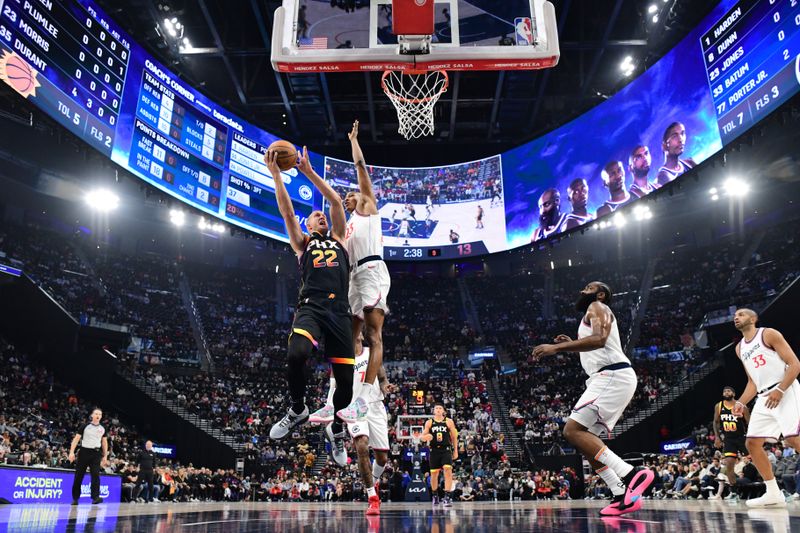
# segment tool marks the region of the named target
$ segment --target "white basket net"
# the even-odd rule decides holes
[[[449,82],[449,78],[446,71],[437,70],[435,71],[385,71],[382,80],[382,88],[393,104],[397,111],[399,124],[398,133],[407,139],[414,139],[434,134],[434,108],[439,99],[447,90]]]

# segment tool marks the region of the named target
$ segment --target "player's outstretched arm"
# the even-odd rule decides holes
[[[356,120],[351,131],[348,135],[351,144],[353,160],[357,171],[359,190],[362,196],[362,205],[358,206],[365,214],[369,215],[378,214],[377,205],[377,201],[375,197],[370,175],[367,170],[364,156],[358,141],[359,120]]]
[[[264,160],[272,176],[275,183],[276,200],[289,237],[291,246],[296,253],[302,253],[305,247],[305,239],[295,214],[292,202],[283,182],[281,173],[277,163],[277,152],[269,151],[265,155]]]
[[[537,358],[552,355],[559,352],[582,352],[596,350],[604,347],[610,334],[614,319],[613,315],[608,307],[600,302],[593,302],[589,307],[586,315],[591,324],[592,330],[592,334],[577,340],[566,341],[567,336],[558,336],[555,341],[564,340],[556,344],[545,344],[537,346],[534,350],[533,355]]]
[[[426,442],[431,441],[433,437],[430,431],[432,425],[431,420],[427,420],[423,428],[423,431],[420,438],[420,442]]]
[[[446,423],[450,431],[451,442],[454,452],[454,456],[458,457],[457,456],[458,444],[458,432],[452,419],[448,418]]]
[[[719,401],[715,406],[714,411],[713,426],[713,430],[715,437],[715,448],[722,448],[722,443],[720,435],[720,414],[721,404]]]
[[[311,164],[308,155],[307,147],[303,146],[303,155],[298,160],[297,167],[314,185],[323,195],[330,205],[331,227],[333,235],[339,240],[344,240],[346,224],[346,219],[341,197],[336,192],[323,178],[316,173]]]
[[[737,416],[743,416],[747,404],[756,396],[757,390],[755,384],[747,371],[746,366],[742,363],[748,376],[748,382],[744,390],[734,406],[733,414]],[[740,348],[737,343],[735,350],[737,357],[740,358]]]

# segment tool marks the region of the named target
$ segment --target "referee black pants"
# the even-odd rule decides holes
[[[93,500],[100,497],[100,478],[101,456],[101,450],[97,449],[81,448],[78,454],[76,464],[75,475],[72,488],[72,494],[73,500],[79,500],[81,490],[81,486],[87,467],[90,471],[91,481],[91,497]]]

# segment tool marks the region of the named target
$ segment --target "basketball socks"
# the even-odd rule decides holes
[[[626,489],[619,476],[610,467],[606,466],[595,471],[603,480],[609,488],[614,496],[620,496],[624,494]]]
[[[595,456],[595,460],[607,466],[611,470],[616,473],[616,475],[623,479],[633,471],[633,466],[623,460],[618,456],[608,447],[604,446]]]
[[[385,470],[386,465],[381,466],[375,461],[372,466],[373,483],[377,483],[380,479]]]
[[[781,494],[779,487],[775,478],[768,481],[764,481],[766,488],[766,494],[773,495]]]
[[[376,490],[375,490],[374,486],[367,488],[367,490],[366,490],[368,498],[370,498],[376,496],[377,496]]]

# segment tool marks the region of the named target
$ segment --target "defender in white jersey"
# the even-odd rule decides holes
[[[348,423],[348,428],[357,452],[359,469],[369,501],[368,515],[379,514],[380,500],[376,492],[375,485],[379,480],[385,469],[389,453],[388,416],[383,400],[383,392],[391,392],[394,388],[388,381],[383,365],[372,385],[379,391],[379,396],[368,404],[368,412],[365,418],[353,423]],[[354,367],[353,390],[354,395],[365,378],[371,350],[363,345],[363,335],[359,332],[355,344],[356,358]],[[323,424],[333,421],[333,395],[336,388],[336,380],[331,376],[327,401],[325,407],[310,417],[310,422]],[[375,455],[375,462],[370,467],[370,447]]]
[[[767,489],[765,495],[745,502],[750,507],[785,507],[786,501],[776,482],[770,462],[763,446],[767,439],[779,439],[782,435],[786,444],[796,450],[800,449],[800,386],[797,379],[800,374],[800,361],[781,333],[774,329],[756,327],[758,316],[753,310],[743,308],[737,310],[734,316],[734,325],[744,336],[736,347],[736,352],[742,363],[749,378],[747,386],[734,407],[733,414],[740,417],[745,407],[755,396],[756,401],[751,413],[746,440],[746,446],[759,473],[764,480]]]
[[[563,333],[554,339],[555,344],[538,345],[533,352],[535,359],[561,352],[579,352],[582,367],[589,377],[586,382],[586,390],[576,404],[563,430],[564,437],[580,451],[609,487],[614,496],[612,503],[600,511],[601,516],[619,516],[641,509],[643,495],[653,482],[655,475],[651,470],[631,465],[620,458],[603,443],[599,436],[604,430],[610,438],[612,430],[633,396],[637,386],[637,377],[622,348],[616,319],[608,305],[613,297],[609,285],[596,281],[588,284],[580,294],[575,308],[584,314],[578,332],[578,340],[573,340]]]
[[[344,205],[350,216],[347,224],[344,244],[350,259],[351,269],[349,299],[352,315],[353,343],[366,325],[366,337],[371,350],[362,387],[354,392],[353,399],[347,407],[338,411],[337,415],[350,424],[367,416],[369,403],[381,400],[380,391],[373,385],[383,362],[382,328],[388,309],[387,300],[391,284],[387,267],[383,260],[382,223],[371,181],[358,140],[359,121],[355,121],[348,136],[351,142],[352,154],[358,177],[359,192],[350,192],[345,196]]]

